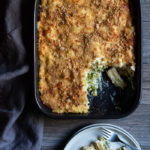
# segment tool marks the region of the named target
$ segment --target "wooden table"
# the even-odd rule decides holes
[[[143,26],[143,81],[142,96],[142,100],[140,105],[134,113],[127,117],[122,119],[112,120],[60,120],[56,120],[50,119],[44,116],[44,133],[42,145],[42,150],[61,150],[64,145],[71,136],[74,133],[79,129],[84,126],[89,124],[96,123],[108,123],[120,126],[130,132],[137,140],[141,146],[142,150],[150,150],[150,0],[142,0],[142,6],[143,20],[142,18]]]

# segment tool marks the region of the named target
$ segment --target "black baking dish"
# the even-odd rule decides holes
[[[34,23],[34,78],[35,98],[36,102],[39,108],[43,113],[52,118],[59,119],[95,119],[101,118],[115,119],[124,117],[128,115],[134,111],[137,107],[140,102],[141,90],[141,83],[142,61],[142,43],[141,36],[142,38],[141,27],[141,9],[140,0],[133,0],[129,1],[131,5],[130,10],[131,8],[131,13],[134,19],[133,20],[135,27],[136,32],[135,45],[136,68],[135,75],[133,81],[135,88],[135,90],[128,88],[123,91],[117,88],[108,80],[107,76],[103,72],[103,92],[99,92],[99,95],[94,98],[92,97],[88,97],[90,102],[90,109],[88,114],[75,114],[71,113],[61,114],[57,114],[52,112],[51,109],[42,104],[42,102],[40,98],[40,94],[38,90],[38,74],[39,70],[38,53],[38,37],[37,24],[39,16],[38,15],[40,10],[39,6],[41,1],[40,0],[36,0],[35,2]],[[109,84],[107,86],[105,83],[106,79]]]

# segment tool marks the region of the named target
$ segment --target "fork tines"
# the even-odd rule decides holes
[[[103,137],[104,138],[108,140],[111,136],[113,133],[111,130],[105,128],[101,128],[101,134]]]

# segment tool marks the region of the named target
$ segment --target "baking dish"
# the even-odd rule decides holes
[[[131,15],[135,17],[133,17],[133,23],[134,21],[136,35],[135,40],[135,56],[136,68],[135,75],[133,81],[134,86],[134,90],[131,89],[133,88],[127,88],[124,90],[122,90],[114,86],[107,77],[105,71],[102,75],[103,85],[102,83],[103,89],[103,91],[99,92],[98,96],[94,97],[88,96],[88,97],[90,104],[90,109],[88,114],[77,114],[69,113],[61,114],[53,113],[50,108],[48,108],[44,105],[43,104],[40,98],[40,93],[38,89],[38,85],[39,81],[38,76],[39,71],[38,50],[38,37],[37,24],[39,17],[38,15],[40,11],[39,4],[40,6],[40,0],[36,0],[35,2],[34,21],[34,79],[35,99],[38,106],[41,111],[48,116],[52,118],[65,119],[69,119],[90,118],[88,119],[95,118],[108,118],[110,119],[115,118],[119,118],[124,117],[128,115],[136,109],[140,101],[141,91],[141,74],[142,66],[141,61],[142,63],[142,58],[141,52],[142,54],[141,42],[142,44],[141,38],[142,34],[141,33],[141,14],[140,1],[138,0],[133,0],[128,2],[130,3]],[[106,80],[108,84],[104,84],[106,83]]]

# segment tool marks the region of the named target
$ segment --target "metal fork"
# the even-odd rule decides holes
[[[133,150],[138,150],[138,149],[128,144],[121,140],[120,139],[116,133],[110,130],[105,128],[100,128],[102,129],[101,132],[102,130],[101,134],[103,138],[112,142],[120,142],[124,144]]]

